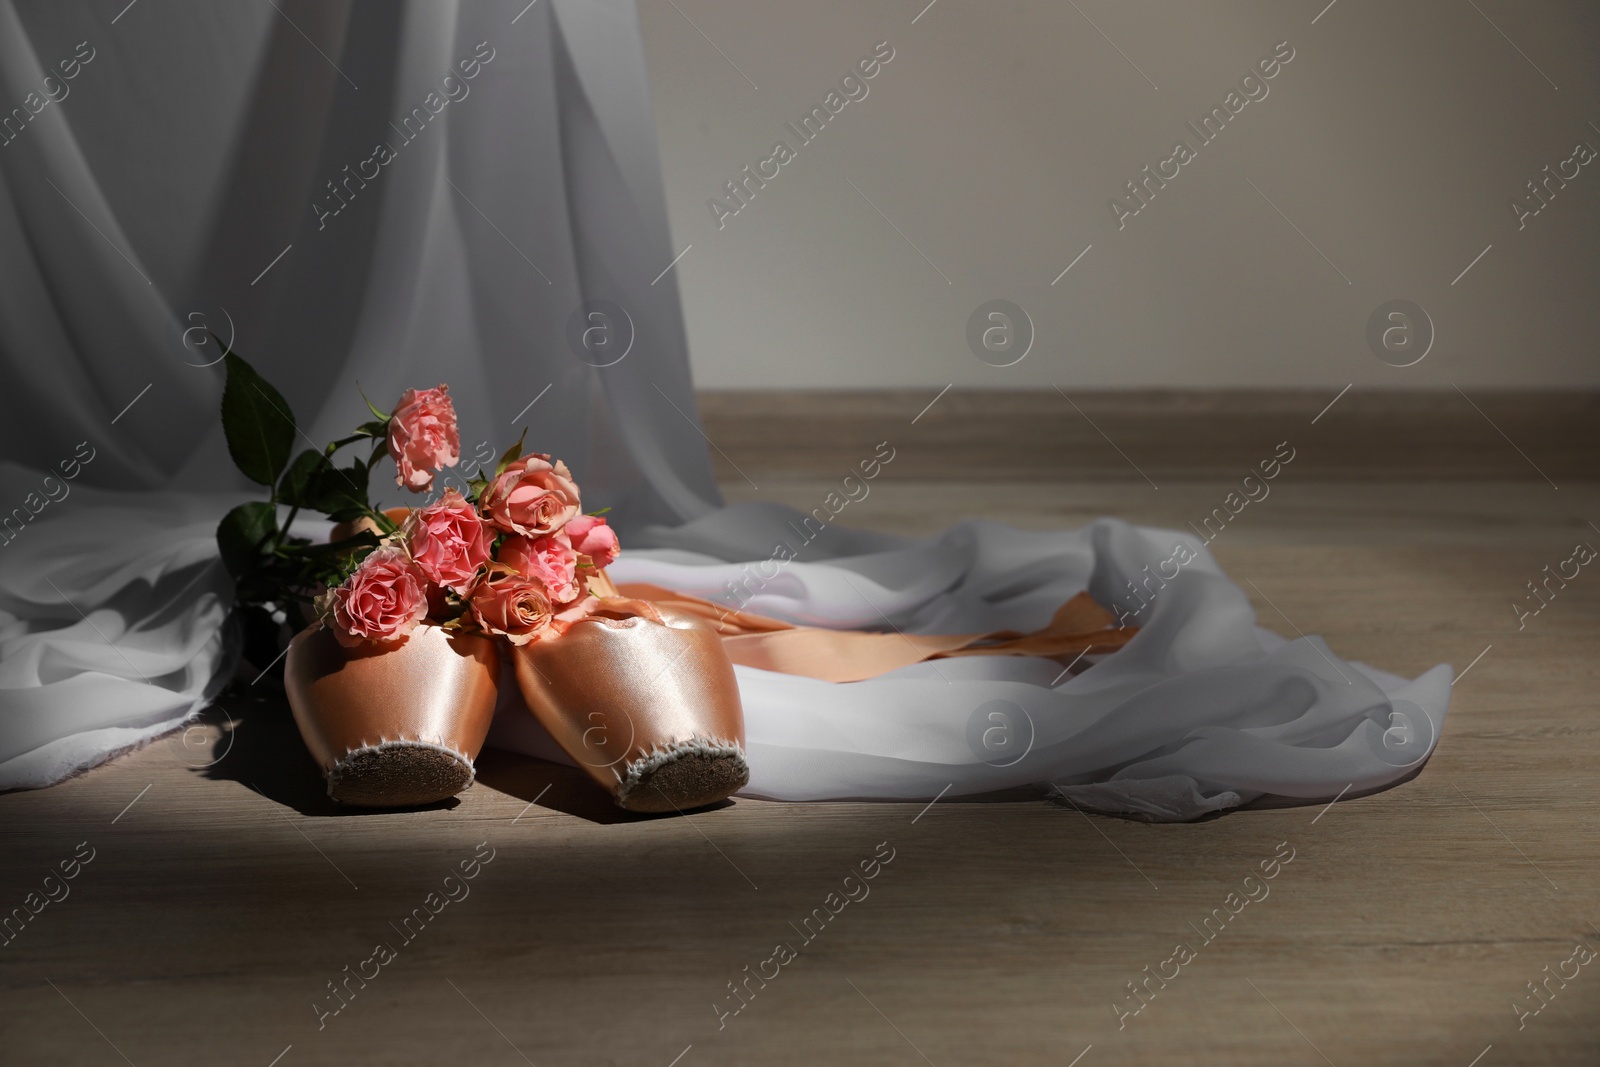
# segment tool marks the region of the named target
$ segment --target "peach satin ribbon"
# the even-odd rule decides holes
[[[825,629],[794,625],[757,614],[729,610],[705,599],[644,583],[629,583],[616,587],[621,596],[654,602],[669,610],[702,619],[721,633],[723,647],[734,664],[835,682],[863,681],[918,662],[964,655],[1006,655],[1052,657],[1076,656],[1090,650],[1105,652],[1121,648],[1138,631],[1138,627],[1117,627],[1113,615],[1084,592],[1077,593],[1058,609],[1048,625],[1034,632],[1000,631],[978,634],[911,634]]]

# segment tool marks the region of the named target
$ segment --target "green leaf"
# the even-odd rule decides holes
[[[217,539],[221,557],[228,572],[238,581],[242,582],[260,569],[264,561],[263,545],[277,533],[275,505],[262,501],[239,505],[227,513],[218,526]]]
[[[284,473],[279,485],[279,498],[282,502],[298,507],[319,510],[312,502],[313,488],[321,469],[329,465],[328,457],[314,449],[306,449],[297,455]]]
[[[313,509],[322,511],[336,522],[350,521],[363,515],[368,511],[367,487],[367,470],[358,464],[350,468],[341,468],[330,466],[323,471],[316,487],[316,502]]]
[[[376,408],[361,389],[358,383],[358,392],[360,392],[365,403],[375,418],[385,426],[385,431],[391,415]]]
[[[363,531],[343,540],[321,544],[308,545],[297,548],[294,554],[315,565],[320,565],[326,560],[338,558],[365,548],[376,548],[381,541],[377,535],[369,531]]]
[[[222,421],[230,454],[238,467],[248,478],[262,485],[273,486],[288,461],[296,433],[296,424],[289,406],[282,396],[243,359],[229,351],[226,355],[227,377],[221,405]]]
[[[388,426],[386,422],[370,421],[359,425],[353,433],[330,443],[323,450],[326,455],[332,456],[335,452],[344,447],[362,440],[374,439],[387,443]]]
[[[349,468],[340,468],[334,465],[325,454],[309,448],[299,454],[284,474],[280,486],[280,499],[287,503],[310,510],[322,512],[340,522],[364,514],[368,506],[367,487],[368,471],[359,463]]]
[[[498,477],[512,463],[521,457],[523,446],[527,431],[525,427],[517,441],[510,446],[501,456],[494,471],[494,477]]]

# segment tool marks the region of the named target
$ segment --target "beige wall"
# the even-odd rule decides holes
[[[1586,165],[1522,229],[1507,202],[1546,166],[1560,166],[1580,140],[1600,149],[1600,17],[1590,5],[1481,0],[1339,0],[1313,23],[1327,0],[1267,3],[939,0],[913,23],[927,0],[639,0],[677,250],[693,246],[677,265],[698,383],[707,388],[1187,386],[1592,387],[1600,383],[1600,159]],[[1437,338],[1421,363],[1399,369],[1377,359],[1364,337],[1370,313],[1395,297],[1418,302],[1434,323]],[[979,361],[965,340],[969,315],[988,299],[1011,300],[1030,315],[1037,339],[1022,362],[1002,369]],[[883,40],[895,54],[809,145],[788,130]],[[1209,145],[1188,130],[1283,41],[1295,54]],[[754,171],[782,138],[796,156],[720,230],[707,202],[748,163]],[[1196,155],[1120,229],[1109,202],[1146,165],[1161,166],[1182,138]],[[1093,247],[1055,286],[1050,283],[1089,244]],[[1493,246],[1456,285],[1451,282],[1489,244]]]

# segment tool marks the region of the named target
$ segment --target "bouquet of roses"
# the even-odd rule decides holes
[[[502,455],[493,470],[468,471],[465,494],[451,487],[414,509],[377,510],[367,499],[371,469],[385,454],[394,460],[397,485],[417,495],[433,491],[436,475],[460,462],[460,437],[448,386],[407,390],[389,415],[367,404],[375,417],[345,437],[289,458],[299,432],[288,404],[245,360],[230,352],[222,409],[227,446],[241,472],[270,490],[268,501],[243,504],[229,512],[218,529],[219,545],[248,627],[260,634],[267,619],[282,624],[288,603],[309,604],[342,644],[388,646],[404,641],[424,620],[450,631],[487,633],[519,645],[557,635],[598,605],[589,585],[618,554],[618,541],[602,512],[583,514],[578,486],[564,463],[543,453],[523,453],[522,438]],[[290,534],[290,527],[300,510],[320,512],[336,522],[333,541],[320,545]],[[366,456],[345,467],[336,462],[341,450],[366,443]]]

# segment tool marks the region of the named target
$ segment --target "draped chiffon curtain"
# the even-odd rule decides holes
[[[127,7],[0,1],[0,106],[22,108],[0,136],[0,341],[9,416],[0,420],[0,514],[15,514],[0,541],[0,787],[41,784],[182,721],[224,680],[228,659],[221,619],[227,587],[210,545],[217,517],[251,490],[232,469],[217,419],[222,373],[211,332],[231,342],[283,390],[310,442],[329,441],[366,417],[360,394],[391,399],[406,387],[449,383],[467,435],[464,452],[503,447],[526,423],[530,447],[559,452],[580,474],[593,506],[610,506],[623,529],[699,516],[720,503],[699,432],[674,278],[655,279],[672,256],[636,15],[627,0],[524,4],[281,0],[276,5],[173,0]],[[620,363],[568,343],[568,322],[593,300],[621,309],[631,346]],[[372,178],[377,145],[391,156]]]
[[[358,386],[376,398],[447,379],[467,431],[501,443],[529,401],[530,444],[555,444],[625,522],[679,522],[719,503],[694,413],[678,295],[671,275],[651,284],[672,256],[636,18],[630,2],[537,3],[520,14],[512,2],[285,0],[275,5],[170,1],[91,15],[87,6],[5,1],[0,9],[0,100],[22,103],[82,41],[93,50],[62,103],[49,105],[0,151],[0,345],[18,419],[0,423],[5,459],[47,469],[85,438],[105,444],[83,481],[114,488],[237,488],[215,415],[221,375],[198,327],[226,336],[284,391],[312,440],[329,440],[363,417]],[[601,374],[566,344],[566,321],[591,299],[625,308],[636,337],[626,358]],[[366,182],[376,145],[390,145],[394,159]]]
[[[593,506],[610,506],[628,549],[614,574],[716,598],[746,561],[770,558],[789,514],[770,504],[721,509],[695,412],[670,239],[636,13],[630,0],[282,0],[258,4],[168,0],[127,6],[0,2],[0,198],[0,348],[9,412],[0,428],[0,650],[0,789],[45,785],[171,729],[199,710],[232,673],[226,578],[215,560],[215,521],[251,490],[231,469],[216,415],[222,379],[212,332],[229,340],[283,390],[310,442],[331,440],[365,416],[358,388],[382,404],[407,387],[449,383],[462,419],[464,453],[503,446],[526,423],[531,447],[567,458]],[[1119,654],[1074,677],[1049,660],[976,658],[910,667],[873,681],[836,685],[740,667],[755,795],[792,799],[935,796],[1049,781],[1083,806],[1186,819],[1264,794],[1320,799],[1401,779],[1433,748],[1449,697],[1448,667],[1411,682],[1343,661],[1316,638],[1285,643],[1256,628],[1247,600],[1192,538],[1106,520],[1079,531],[1037,535],[971,522],[924,543],[831,529],[745,606],[814,625],[970,632],[1042,626],[1056,606],[1085,587],[1106,602],[1182,542],[1197,555],[1139,617],[1145,631]],[[975,742],[997,703],[1027,739],[1025,755],[1000,759]],[[526,717],[506,716],[491,742],[548,753]],[[599,307],[611,349],[577,343]]]

